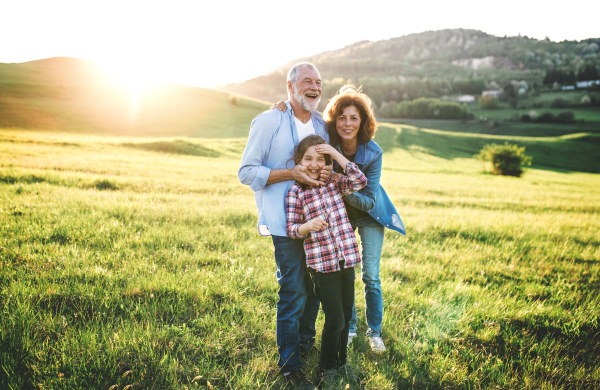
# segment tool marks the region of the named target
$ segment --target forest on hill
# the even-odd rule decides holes
[[[338,49],[291,61],[267,74],[243,82],[219,86],[221,90],[232,92],[268,101],[275,101],[287,98],[285,84],[288,69],[297,61],[310,61],[318,67],[324,82],[321,109],[343,83],[353,83],[362,86],[372,99],[377,109],[390,102],[410,101],[421,97],[450,99],[454,96],[462,94],[480,95],[482,91],[491,89],[501,91],[519,86],[515,93],[523,86],[525,93],[534,95],[546,91],[556,90],[562,87],[557,81],[572,83],[582,78],[597,77],[600,66],[600,38],[592,38],[581,41],[554,42],[548,39],[540,40],[525,36],[499,37],[475,30],[457,29],[449,29],[437,31],[429,31],[376,42],[363,41]]]

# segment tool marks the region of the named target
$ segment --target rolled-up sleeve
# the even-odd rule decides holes
[[[267,113],[263,113],[253,120],[251,126],[248,141],[244,150],[241,165],[238,171],[238,177],[241,183],[248,185],[254,192],[262,190],[266,186],[270,173],[271,169],[265,166],[265,161],[269,153],[273,133],[277,127],[273,125],[273,120],[274,115]]]
[[[308,236],[303,236],[298,232],[298,228],[305,222],[305,218],[302,203],[299,197],[297,192],[299,187],[293,186],[289,191],[286,197],[286,219],[287,217],[286,231],[289,237],[295,239],[303,239]]]
[[[364,168],[364,174],[368,181],[367,185],[357,192],[344,196],[344,200],[357,209],[367,212],[371,211],[375,205],[375,201],[380,184],[382,160],[382,155],[380,154],[368,167]]]

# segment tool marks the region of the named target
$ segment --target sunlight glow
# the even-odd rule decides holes
[[[143,94],[164,84],[164,82],[158,74],[147,66],[143,65],[141,61],[131,62],[124,62],[121,61],[117,62],[104,64],[103,67],[110,81],[113,81],[127,90],[129,95],[129,109],[130,121],[132,125],[137,121],[137,116],[140,98]]]
[[[0,62],[20,62],[59,56],[82,58],[99,63],[109,63],[115,74],[132,89],[143,90],[161,79],[194,86],[210,87],[231,82],[239,82],[268,73],[294,60],[307,59],[321,52],[339,49],[359,41],[388,39],[413,33],[450,28],[476,29],[498,36],[525,35],[539,39],[549,38],[555,41],[566,39],[583,39],[598,36],[598,29],[594,23],[582,23],[580,17],[564,18],[557,22],[554,8],[540,6],[540,2],[507,0],[498,6],[485,5],[475,0],[464,0],[457,3],[438,0],[427,2],[394,2],[375,0],[367,4],[353,0],[322,2],[319,7],[298,3],[296,7],[280,7],[267,0],[248,2],[208,2],[176,1],[172,3],[106,0],[102,2],[69,0],[44,1],[40,0],[5,1],[0,10],[5,17],[0,24],[0,36],[12,36],[1,43]],[[317,32],[302,37],[290,27],[290,17],[297,18],[305,11],[315,20],[337,14],[347,7],[362,10],[357,15],[361,28],[347,28],[340,34],[341,23],[321,23]],[[577,8],[596,15],[600,9],[598,0],[582,0],[577,3]],[[533,15],[524,23],[506,23],[523,15]]]
[[[135,63],[131,62],[127,63],[119,62],[108,63],[103,66],[109,78],[126,87],[133,91],[141,92],[141,91],[155,87],[163,83],[160,77],[151,69],[139,63]]]

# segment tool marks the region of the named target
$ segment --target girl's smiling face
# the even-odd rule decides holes
[[[301,161],[300,160],[300,165],[306,168],[306,172],[309,177],[314,180],[318,180],[320,176],[320,172],[326,164],[325,155],[317,152],[315,146],[311,146],[307,148]]]

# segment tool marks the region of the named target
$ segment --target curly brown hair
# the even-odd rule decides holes
[[[355,106],[359,113],[361,121],[360,127],[357,135],[358,139],[361,143],[367,143],[374,137],[377,129],[377,124],[371,101],[367,95],[361,91],[361,88],[350,84],[346,84],[338,92],[330,101],[325,109],[323,116],[326,122],[331,145],[337,145],[339,142],[339,136],[336,129],[336,119],[343,113],[344,109],[350,106]]]

